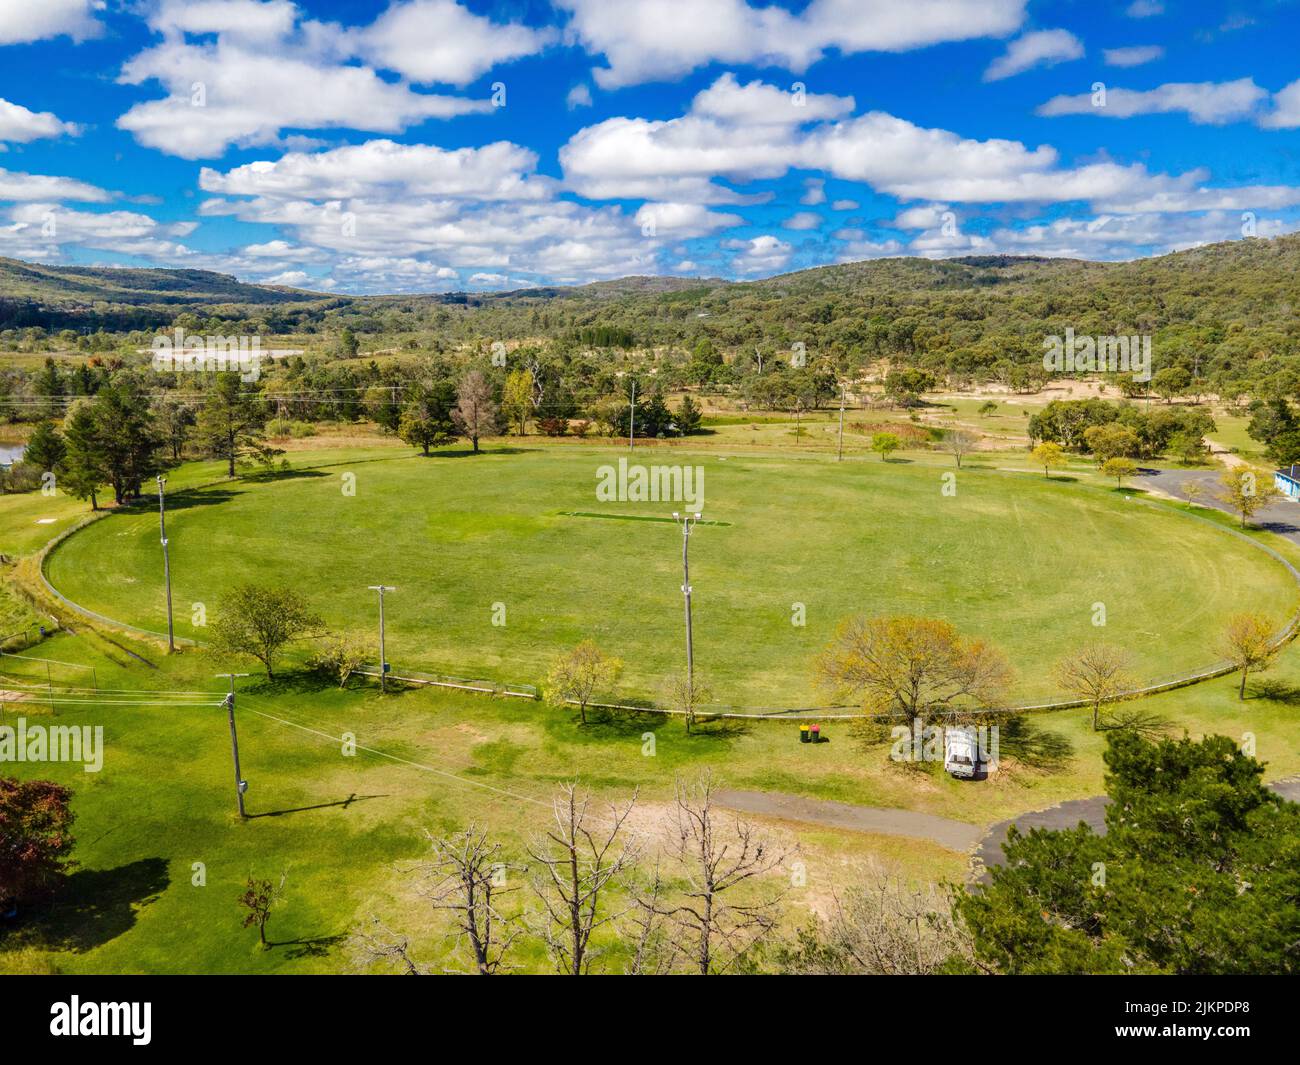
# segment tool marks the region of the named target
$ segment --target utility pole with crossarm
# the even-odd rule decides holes
[[[242,819],[247,817],[244,801],[244,796],[249,784],[242,777],[240,766],[238,744],[235,719],[235,679],[239,677],[246,677],[250,674],[229,673],[216,675],[229,679],[230,690],[224,700],[228,713],[237,796],[239,814]]]
[[[379,608],[379,646],[380,668],[380,681],[381,693],[386,692],[386,675],[388,671],[388,665],[385,653],[385,637],[384,596],[385,592],[396,591],[396,587],[377,585],[368,587],[368,589],[377,591]]]
[[[688,546],[692,529],[700,521],[701,515],[697,513],[693,515],[674,512],[672,517],[681,526],[683,535],[682,561],[683,565],[683,585],[686,637],[687,661],[687,681],[689,690],[693,693],[693,648],[691,600],[692,590],[690,583]]]
[[[157,477],[160,519],[160,533],[164,562],[167,607],[169,652],[175,652],[173,613],[168,544],[165,525],[165,488],[166,478],[160,474]]]

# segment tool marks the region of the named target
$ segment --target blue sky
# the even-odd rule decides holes
[[[633,274],[751,278],[822,264],[895,255],[947,256],[996,253],[1126,259],[1250,235],[1271,236],[1300,229],[1300,8],[1294,0],[1065,0],[813,0],[762,5],[741,0],[518,0],[513,2],[268,0],[0,0],[0,255],[53,263],[104,263],[214,269],[251,280],[344,292],[436,291],[582,282]]]

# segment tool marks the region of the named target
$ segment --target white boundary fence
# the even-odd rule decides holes
[[[696,710],[696,717],[708,719],[781,720],[885,720],[889,715],[848,712],[852,707],[842,704],[823,707],[752,707],[716,704]],[[404,674],[388,673],[389,678],[403,682],[505,697],[539,700],[541,695],[535,685],[408,671]],[[73,525],[45,545],[38,558],[38,572],[47,591],[72,611],[115,628],[165,640],[165,634],[132,626],[97,613],[72,602],[53,587],[44,570],[49,557],[64,540],[109,512],[100,512]],[[1237,668],[1229,660],[1223,660],[1189,673],[1169,676],[1123,692],[1104,701],[1109,704],[1173,690],[1229,674]],[[1222,523],[1185,511],[1183,517],[1210,525],[1268,554],[1286,569],[1300,591],[1300,570],[1273,548]],[[999,708],[970,708],[966,713],[1046,712],[1088,706],[1086,699],[1065,699],[1042,702],[1010,704]],[[681,716],[686,712],[649,703],[589,702],[589,708]],[[1300,609],[1296,610],[1273,640],[1274,651],[1290,641],[1300,630]],[[377,666],[368,664],[352,672],[377,679],[381,675]],[[1142,506],[1168,510],[1163,504],[1131,496],[1127,499]],[[195,641],[177,637],[176,643],[197,646]],[[565,701],[578,706],[576,699]]]

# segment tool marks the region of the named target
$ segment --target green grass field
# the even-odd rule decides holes
[[[1295,585],[1279,564],[1240,541],[1176,511],[1134,506],[1122,494],[1032,475],[973,469],[955,475],[956,496],[942,494],[950,468],[862,459],[839,464],[818,456],[769,458],[647,447],[633,461],[701,465],[707,518],[728,524],[701,526],[691,540],[697,663],[720,703],[762,705],[825,702],[814,685],[813,662],[841,620],[855,613],[937,615],[1004,648],[1018,672],[1017,697],[1051,696],[1050,665],[1072,647],[1101,636],[1130,648],[1140,675],[1152,679],[1215,661],[1221,624],[1234,611],[1259,608],[1282,620],[1295,605]],[[483,454],[441,453],[427,459],[394,450],[350,451],[295,456],[295,472],[263,482],[240,481],[178,493],[170,502],[169,530],[178,633],[203,640],[204,629],[191,623],[194,603],[216,610],[224,592],[240,581],[275,581],[302,590],[333,627],[372,639],[377,622],[372,583],[398,587],[387,599],[388,657],[395,667],[536,683],[554,654],[589,635],[628,664],[620,694],[654,698],[683,659],[680,533],[672,523],[569,516],[573,513],[666,517],[675,504],[597,501],[597,468],[627,454],[596,445],[535,446]],[[69,598],[93,610],[154,632],[166,628],[157,514],[146,507],[107,517],[69,538],[48,560],[49,579]],[[1105,604],[1106,629],[1094,627],[1094,604]],[[796,604],[804,604],[806,625],[792,624]],[[355,495],[344,494],[345,477],[355,477]]]
[[[579,778],[603,801],[641,794],[635,827],[653,839],[668,823],[674,780],[709,769],[723,786],[934,814],[981,826],[1103,790],[1102,739],[1081,710],[1029,715],[1002,738],[1003,771],[979,785],[896,765],[850,723],[827,723],[829,743],[801,746],[791,722],[713,721],[688,737],[679,721],[648,713],[597,713],[584,728],[575,713],[536,703],[416,687],[381,696],[371,681],[354,680],[347,690],[289,667],[273,684],[255,676],[239,683],[239,736],[251,818],[235,816],[229,741],[216,673],[238,666],[198,648],[167,656],[158,644],[75,624],[29,653],[70,664],[50,666],[54,683],[85,683],[89,665],[100,687],[143,694],[57,707],[57,723],[104,726],[104,771],[89,775],[73,764],[5,765],[6,773],[59,780],[74,789],[78,865],[60,902],[21,921],[0,944],[0,972],[342,972],[354,965],[346,937],[375,915],[412,937],[418,958],[438,966],[455,963],[443,924],[415,894],[411,866],[424,852],[423,833],[481,825],[518,861],[549,815],[546,803],[558,783]],[[1295,605],[1294,585],[1279,563],[1209,523],[1174,507],[1141,505],[1098,485],[984,468],[960,472],[956,498],[939,494],[951,461],[917,452],[909,462],[740,453],[647,447],[639,462],[699,461],[705,468],[705,516],[692,542],[698,661],[728,700],[810,698],[810,662],[842,615],[897,610],[939,614],[1002,645],[1020,669],[1022,693],[1050,691],[1045,667],[1073,641],[1093,638],[1092,603],[1107,602],[1106,639],[1127,644],[1150,675],[1215,659],[1217,629],[1226,613],[1255,606],[1281,617]],[[664,506],[597,501],[594,471],[624,453],[594,444],[528,442],[481,456],[420,458],[394,447],[294,451],[292,476],[225,482],[216,463],[194,463],[172,472],[169,524],[180,631],[203,638],[189,611],[238,580],[279,580],[302,589],[334,626],[374,633],[373,583],[388,582],[389,657],[395,664],[536,681],[553,651],[589,633],[627,660],[626,691],[653,695],[681,658],[680,533],[671,523],[564,517],[566,511],[661,517]],[[152,630],[164,627],[156,512],[149,507],[113,514],[73,534],[49,559],[54,585],[89,607]],[[1290,644],[1242,702],[1228,677],[1135,703],[1178,732],[1251,738],[1272,779],[1300,772],[1300,649]],[[793,929],[874,861],[917,881],[963,879],[968,857],[930,841],[759,818],[765,837],[798,848],[808,883],[790,895],[783,924]],[[84,505],[27,494],[0,500],[0,551],[27,557],[82,516]],[[276,879],[285,872],[285,897],[261,951],[234,902],[249,875]],[[3,658],[0,670],[9,689],[40,688],[48,675],[41,661]],[[2,708],[3,720],[46,721],[38,697]],[[209,706],[158,706],[172,690],[212,692]],[[1296,560],[1300,551],[1262,531],[1251,535]],[[532,946],[515,959],[526,970],[546,967]],[[807,627],[790,625],[790,603],[807,604]],[[492,603],[506,603],[506,626],[491,626]],[[608,937],[608,964],[618,970],[622,948]],[[343,473],[355,474],[356,495],[343,495]],[[511,905],[530,905],[523,881]]]

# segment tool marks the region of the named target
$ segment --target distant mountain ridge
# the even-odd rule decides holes
[[[882,305],[923,306],[930,298],[957,294],[1005,301],[1029,296],[1046,309],[1086,305],[1090,293],[1109,302],[1137,299],[1150,312],[1160,309],[1165,291],[1221,302],[1266,301],[1269,318],[1300,304],[1300,234],[1276,238],[1231,241],[1129,262],[995,255],[942,259],[898,257],[828,265],[751,281],[660,276],[633,276],[575,286],[539,286],[496,293],[472,292],[355,296],[244,282],[225,274],[205,270],[53,266],[0,257],[0,329],[36,325],[48,328],[154,329],[189,311],[203,316],[276,318],[276,311],[305,310],[320,314],[339,309],[361,314],[398,305],[452,304],[470,308],[556,303],[571,308],[586,306],[605,315],[619,307],[634,315],[649,301],[699,305],[701,319],[757,301],[822,298],[837,306],[846,300],[862,313]]]

